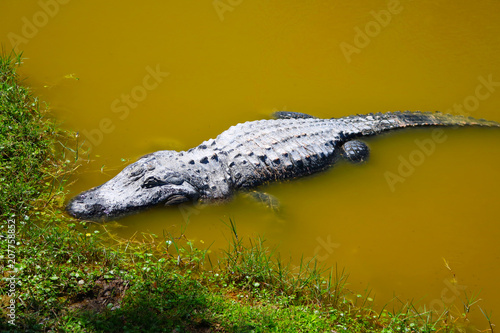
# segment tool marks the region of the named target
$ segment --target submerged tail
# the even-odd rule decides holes
[[[449,127],[458,126],[500,127],[500,123],[483,119],[476,119],[472,117],[466,117],[459,115],[446,114],[439,112],[426,112],[414,111],[416,112],[406,111],[402,112],[398,111],[396,112],[378,113],[345,117],[340,119],[345,120],[346,125],[357,129],[357,132],[365,136],[375,135],[386,131],[411,127],[440,126],[445,126]]]

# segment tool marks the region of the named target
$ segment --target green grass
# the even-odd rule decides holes
[[[0,285],[2,312],[0,316],[0,331],[17,332],[173,332],[363,332],[459,332],[468,322],[467,316],[472,306],[476,306],[477,295],[464,300],[464,312],[457,315],[448,310],[439,316],[429,312],[420,313],[415,304],[396,302],[378,313],[369,308],[373,302],[369,290],[359,294],[348,290],[348,276],[343,269],[319,266],[315,260],[294,265],[288,260],[281,260],[278,251],[267,247],[263,239],[242,240],[233,221],[226,222],[230,238],[227,249],[219,257],[210,257],[207,250],[196,249],[185,235],[144,235],[138,240],[117,240],[107,229],[105,224],[91,224],[70,219],[62,211],[64,200],[64,185],[79,163],[78,137],[60,130],[47,115],[47,108],[34,97],[28,88],[21,86],[16,71],[22,60],[21,55],[2,54],[0,58],[0,179],[2,185],[0,203],[2,222],[0,229],[1,266],[3,275]],[[9,304],[15,303],[15,326],[9,323]],[[488,314],[482,310],[492,332],[494,327]],[[14,221],[15,233],[9,232],[9,220]],[[15,264],[9,261],[9,249],[15,256]],[[8,277],[17,277],[15,285],[9,283]]]
[[[20,56],[8,55],[1,55],[0,64],[0,121],[2,125],[0,129],[0,156],[1,160],[0,169],[2,188],[0,195],[0,208],[4,218],[9,217],[13,214],[22,214],[27,212],[31,206],[32,201],[40,195],[40,188],[39,184],[45,176],[40,170],[45,167],[46,160],[51,153],[52,137],[53,128],[50,123],[43,121],[43,117],[39,110],[39,101],[31,96],[28,89],[19,85],[17,76],[15,72],[16,64],[20,62]]]

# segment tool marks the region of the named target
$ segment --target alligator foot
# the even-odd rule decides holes
[[[358,163],[367,161],[369,157],[370,151],[368,146],[364,142],[356,140],[352,140],[347,142],[342,146],[341,153],[344,158],[350,162],[354,163]]]
[[[278,213],[280,209],[280,203],[278,199],[274,196],[270,194],[264,192],[256,191],[251,191],[247,193],[247,196],[251,198],[257,202],[258,203],[266,207],[276,213]]]

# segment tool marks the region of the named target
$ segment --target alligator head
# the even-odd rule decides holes
[[[75,218],[100,221],[122,217],[143,209],[162,204],[167,205],[174,205],[188,201],[196,201],[200,195],[198,190],[183,171],[176,161],[179,153],[174,151],[161,151],[146,156],[122,170],[119,174],[104,184],[79,194],[69,202],[66,208],[67,212]]]

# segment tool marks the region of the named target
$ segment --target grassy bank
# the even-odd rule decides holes
[[[341,332],[453,332],[467,324],[468,309],[455,316],[449,311],[439,315],[427,311],[419,312],[413,304],[396,303],[378,313],[370,309],[372,301],[368,293],[358,294],[347,289],[347,275],[342,269],[318,267],[315,262],[304,262],[297,267],[280,260],[274,248],[270,250],[262,239],[244,240],[239,237],[233,221],[226,221],[231,239],[223,256],[209,259],[207,251],[194,248],[186,235],[145,236],[140,242],[116,242],[110,237],[104,225],[96,225],[71,219],[62,212],[65,184],[78,165],[77,143],[71,134],[60,130],[47,116],[47,108],[34,97],[28,88],[21,85],[16,70],[21,62],[21,55],[1,55],[0,64],[0,180],[2,185],[0,203],[2,222],[0,229],[1,264],[3,276],[0,285],[2,300],[0,331],[24,332],[39,331],[87,332]]]

